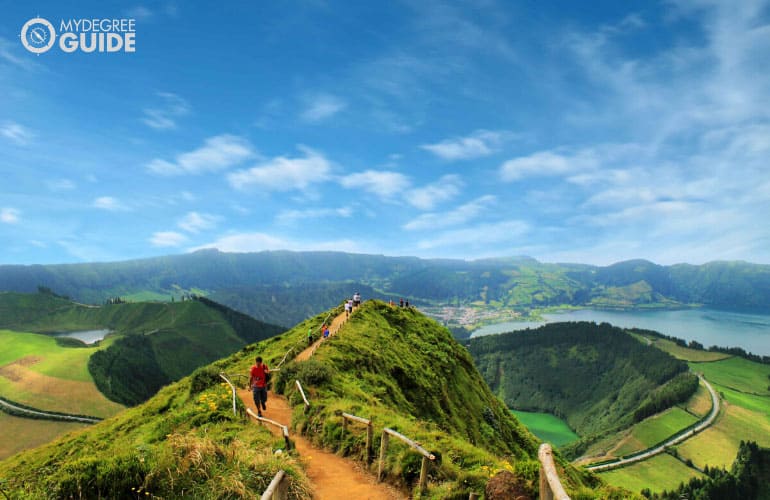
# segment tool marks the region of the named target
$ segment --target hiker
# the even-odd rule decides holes
[[[407,299],[405,302],[405,307],[408,308],[409,308],[409,302]]]
[[[346,318],[349,317],[352,307],[352,301],[346,301],[345,304],[344,309],[345,307]]]
[[[403,308],[404,306],[404,300],[405,299],[401,298],[399,303],[399,307]]]
[[[250,380],[249,385],[253,392],[253,398],[258,412],[258,416],[262,417],[262,410],[266,410],[267,392],[267,383],[269,375],[269,369],[267,365],[262,362],[262,358],[258,356],[255,360],[255,365],[252,366],[250,372]]]
[[[359,292],[355,292],[354,296],[353,297],[353,306],[356,307],[360,306],[361,302],[361,296]]]
[[[307,334],[307,338],[308,346],[311,346],[313,342],[313,333],[312,335],[313,329],[314,328],[310,327]]]
[[[329,329],[328,327],[324,326],[323,336],[324,338],[328,338],[330,334]]]

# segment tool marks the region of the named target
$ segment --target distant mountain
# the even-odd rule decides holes
[[[0,329],[44,333],[96,329],[108,329],[113,332],[106,348],[95,352],[89,360],[89,370],[99,390],[111,400],[128,405],[133,405],[146,400],[164,386],[189,374],[197,368],[241,349],[244,345],[280,334],[284,328],[262,322],[207,299],[170,303],[144,303],[110,304],[96,307],[77,304],[49,293],[25,294],[8,292],[0,294]]]
[[[193,293],[206,295],[269,323],[290,326],[317,312],[331,307],[358,289],[367,298],[398,299],[403,297],[418,305],[465,305],[473,303],[524,311],[534,308],[563,305],[615,308],[652,308],[703,305],[716,308],[770,312],[770,266],[738,262],[714,262],[697,266],[685,264],[662,266],[643,260],[626,261],[604,267],[576,264],[545,264],[526,257],[487,259],[472,261],[323,252],[272,251],[255,253],[223,253],[216,250],[203,250],[188,254],[122,262],[60,265],[0,266],[0,290],[31,292],[41,285],[82,302],[98,304],[117,296],[135,300],[149,299],[168,300]]]

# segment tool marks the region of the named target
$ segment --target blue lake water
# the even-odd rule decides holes
[[[53,335],[56,337],[66,337],[75,338],[87,344],[91,344],[102,339],[111,331],[107,329],[100,329],[98,330],[77,331],[69,332],[57,332]]]
[[[566,321],[592,321],[597,323],[606,322],[616,326],[627,328],[635,327],[652,330],[689,341],[694,339],[707,347],[714,345],[728,347],[740,347],[755,354],[770,356],[770,315],[741,313],[704,309],[639,311],[612,311],[589,309],[583,309],[543,315],[546,321],[540,322],[510,322],[487,325],[473,332],[472,337],[539,327],[546,323]]]

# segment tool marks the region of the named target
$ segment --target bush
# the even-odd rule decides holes
[[[215,367],[210,365],[198,369],[191,375],[190,390],[190,396],[201,392],[223,381],[219,375],[219,370]]]
[[[295,380],[299,380],[305,386],[320,386],[328,382],[332,379],[333,372],[327,365],[312,359],[301,362],[291,362],[283,366],[274,379],[274,391],[284,395],[287,385],[291,386]]]

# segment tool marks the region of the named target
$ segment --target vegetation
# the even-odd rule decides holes
[[[83,375],[86,380],[93,380],[100,391],[112,400],[122,404],[133,405],[145,400],[163,386],[188,374],[197,368],[236,351],[248,343],[279,334],[282,328],[257,321],[243,314],[204,298],[198,300],[169,303],[117,303],[97,307],[80,305],[50,294],[28,294],[2,293],[0,297],[0,325],[26,331],[45,332],[105,328],[113,332],[111,339],[102,350],[89,351],[88,372]]]
[[[677,488],[683,481],[687,481],[691,478],[703,477],[703,475],[668,453],[664,453],[622,468],[609,471],[601,474],[601,478],[610,484],[622,487],[634,492],[651,491],[660,491]]]
[[[123,262],[40,266],[0,266],[0,290],[33,292],[40,286],[85,303],[100,304],[114,297],[131,300],[169,300],[189,294],[205,295],[263,321],[287,326],[328,308],[358,288],[366,298],[408,298],[413,304],[461,306],[473,304],[492,309],[514,309],[525,314],[532,309],[561,305],[615,308],[662,308],[702,305],[725,309],[770,311],[770,266],[736,262],[715,262],[699,266],[661,266],[642,260],[627,261],[604,267],[573,264],[544,264],[530,258],[488,259],[474,261],[436,260],[327,252],[267,252],[235,254],[203,250],[189,254]]]
[[[577,456],[592,442],[609,432],[618,432],[654,412],[688,399],[697,390],[697,377],[688,373],[686,364],[659,350],[641,343],[620,329],[610,325],[580,322],[548,324],[535,330],[471,338],[470,351],[487,383],[511,408],[547,412],[563,418],[582,437],[580,441],[563,449],[567,454]]]
[[[730,498],[753,499],[765,499],[770,498],[770,449],[762,449],[754,442],[745,442],[741,441],[736,458],[730,470],[719,468],[709,468],[705,469],[706,477],[697,477],[671,491],[667,491],[660,494],[650,494],[646,491],[648,498],[678,500],[682,498],[695,498],[704,500]]]
[[[374,418],[377,442],[382,428],[388,426],[416,440],[440,458],[429,470],[429,489],[424,493],[413,492],[418,499],[467,499],[469,491],[481,491],[489,477],[502,470],[512,471],[535,495],[537,487],[536,441],[485,386],[466,350],[454,341],[447,330],[412,309],[392,308],[381,302],[367,302],[336,335],[324,343],[310,362],[284,364],[274,383],[296,404],[299,398],[289,377],[301,377],[313,405],[306,414],[297,405],[291,426],[319,444],[354,458],[363,458],[363,435],[343,433],[339,410]],[[162,389],[147,402],[81,432],[69,435],[42,448],[21,453],[0,463],[0,480],[6,493],[15,498],[65,498],[70,497],[132,498],[137,496],[213,498],[254,497],[262,492],[279,467],[289,472],[292,498],[309,498],[308,483],[299,460],[291,453],[273,454],[284,443],[262,427],[250,424],[229,409],[229,391],[218,384],[217,372],[246,373],[256,354],[261,356],[273,367],[290,349],[304,346],[306,330],[323,322],[327,314],[314,317],[284,334],[245,347],[238,352]],[[419,455],[394,441],[384,467],[389,481],[411,489],[420,469]],[[630,494],[600,485],[592,475],[576,470],[559,458],[562,475],[570,491],[579,493],[576,498],[620,498]]]

